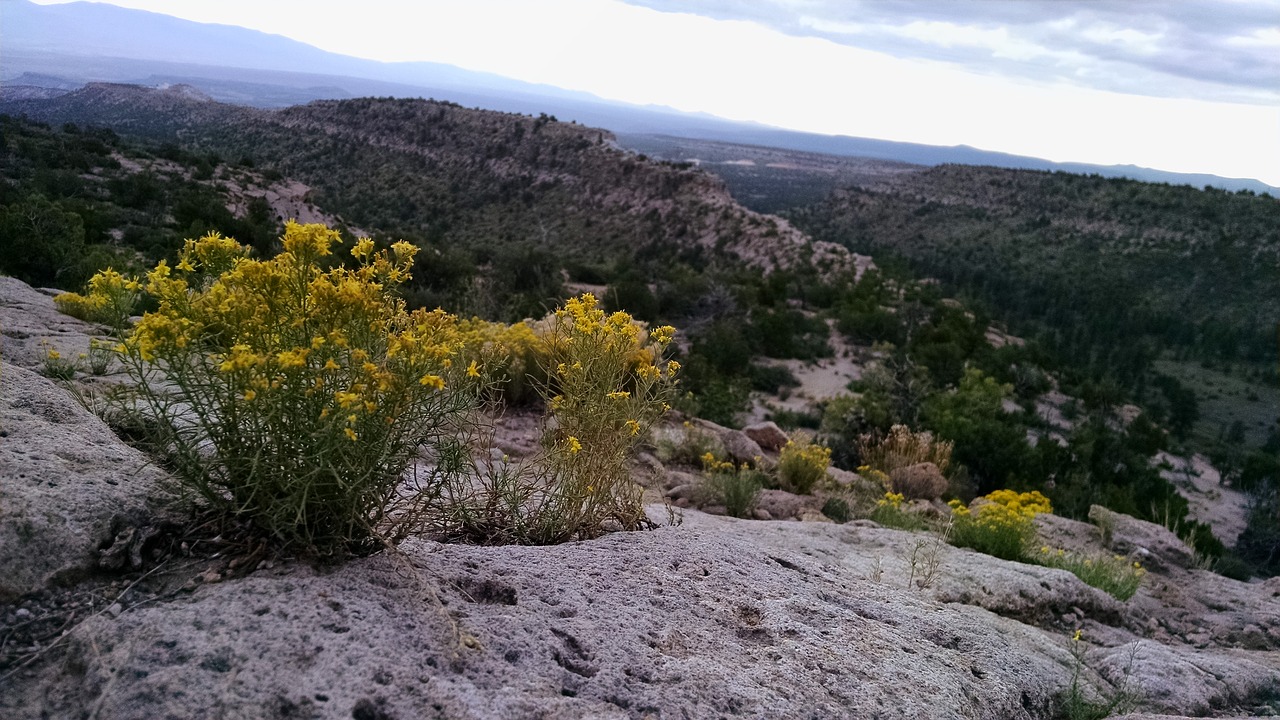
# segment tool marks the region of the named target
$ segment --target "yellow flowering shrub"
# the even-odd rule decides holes
[[[1052,512],[1050,501],[1038,491],[1022,493],[1002,488],[978,499],[971,509],[956,500],[950,501],[954,523],[951,540],[954,545],[971,548],[1006,560],[1023,560],[1029,557],[1029,547],[1035,536],[1033,521],[1036,514]]]
[[[648,524],[641,501],[642,488],[631,481],[626,461],[634,446],[644,438],[653,422],[669,408],[667,402],[680,366],[676,361],[662,359],[674,336],[674,329],[666,326],[648,330],[625,312],[605,313],[590,293],[569,300],[545,323],[540,348],[547,380],[543,391],[551,419],[548,435],[547,471],[551,489],[542,496],[537,521],[530,526],[538,543],[599,534],[602,523],[609,520],[627,530]]]
[[[510,325],[473,318],[457,322],[462,344],[461,354],[471,376],[481,380],[487,399],[513,405],[528,405],[541,398],[538,388],[547,380],[541,369],[546,365],[544,358],[544,345],[534,327],[524,321]]]
[[[870,519],[884,526],[907,530],[923,530],[927,525],[926,521],[918,514],[903,506],[906,499],[903,494],[891,491],[887,491],[877,502],[870,514]],[[869,470],[874,473],[879,471]]]
[[[831,457],[831,450],[806,439],[789,440],[780,453],[777,469],[779,482],[782,489],[799,494],[808,494],[826,479]]]
[[[62,301],[63,308],[96,313],[114,324],[123,341],[115,351],[137,384],[138,402],[124,403],[141,425],[160,427],[151,442],[188,489],[229,516],[250,521],[282,543],[324,554],[371,550],[418,530],[488,542],[552,543],[649,525],[626,465],[628,455],[662,411],[680,365],[662,358],[675,333],[669,326],[650,330],[624,313],[605,314],[590,294],[574,299],[540,323],[503,325],[477,319],[462,321],[442,311],[410,310],[395,292],[407,279],[417,248],[403,241],[383,250],[366,238],[351,246],[345,266],[334,252],[342,239],[328,227],[287,223],[282,253],[268,260],[251,259],[247,248],[216,233],[186,243],[174,266],[162,261],[140,281],[107,271],[95,277],[87,294]],[[513,393],[537,392],[548,408],[545,451],[532,462],[519,466],[491,461],[488,448],[476,448],[475,412],[484,393],[510,401]],[[140,293],[155,307],[130,328],[127,316]]]
[[[124,334],[120,360],[137,382],[141,404],[160,425],[169,464],[185,485],[214,507],[252,522],[279,541],[323,554],[365,550],[404,536],[444,475],[460,470],[455,437],[464,412],[474,406],[473,379],[455,359],[461,346],[456,319],[442,312],[409,311],[393,290],[407,279],[416,248],[402,242],[389,251],[375,251],[371,241],[360,240],[351,251],[352,266],[333,265],[330,258],[341,237],[323,226],[288,223],[283,238],[284,252],[269,260],[250,260],[247,248],[215,233],[187,242],[174,268],[161,261],[138,286],[157,306]],[[108,307],[115,287],[130,288],[105,272],[91,280],[87,305]],[[402,478],[424,448],[436,462],[409,483]]]

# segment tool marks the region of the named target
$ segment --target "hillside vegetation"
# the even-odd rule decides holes
[[[852,391],[801,413],[775,415],[780,424],[815,429],[837,465],[851,470],[862,464],[868,442],[892,434],[896,425],[928,431],[955,445],[947,494],[966,499],[1001,488],[1044,491],[1064,514],[1082,518],[1092,503],[1177,526],[1207,554],[1224,551],[1204,526],[1188,521],[1188,504],[1149,462],[1153,453],[1172,446],[1158,424],[1179,421],[1173,400],[1127,423],[1117,420],[1125,389],[1092,378],[1066,386],[1072,422],[1062,426],[1046,419],[1043,407],[1058,390],[1057,373],[1081,367],[1055,356],[1053,343],[992,343],[990,325],[1006,308],[995,300],[968,307],[893,263],[876,272],[839,244],[812,241],[785,220],[748,211],[734,202],[720,181],[694,166],[655,161],[617,149],[607,133],[542,117],[507,115],[428,101],[362,99],[264,111],[217,104],[186,90],[97,85],[50,100],[7,103],[0,109],[63,125],[58,130],[26,120],[5,119],[5,151],[14,162],[4,189],[8,217],[32,202],[80,230],[81,239],[124,261],[177,259],[181,240],[215,229],[251,243],[262,258],[274,254],[277,223],[292,214],[267,203],[270,188],[308,189],[303,198],[326,223],[372,235],[382,247],[403,238],[422,247],[402,294],[410,304],[507,321],[539,316],[576,290],[593,289],[608,308],[681,327],[682,396],[673,403],[685,412],[728,425],[740,424],[752,393],[783,393],[796,381],[787,368],[761,359],[810,361],[832,355],[831,331],[839,332],[868,370]],[[948,237],[950,222],[916,218],[905,190],[880,190],[841,195],[877,199],[881,213],[836,213],[840,198],[794,215],[822,237],[856,246],[847,224],[873,218],[864,235],[881,238],[881,227],[896,228],[891,210],[913,217],[919,232]],[[158,174],[163,180],[139,202],[131,191]],[[29,226],[6,234],[13,249],[32,236]],[[75,273],[56,272],[49,282],[75,288]],[[27,280],[27,269],[15,263],[3,269]],[[1117,367],[1120,355],[1105,355],[1098,367]],[[917,175],[894,167],[904,184]],[[938,213],[965,207],[955,199]]]
[[[815,237],[838,242],[858,251],[900,257],[917,269],[996,307],[1021,331],[1039,339],[1071,361],[1126,383],[1135,383],[1162,348],[1198,358],[1259,362],[1275,358],[1275,322],[1280,310],[1280,201],[1245,191],[1236,194],[1089,176],[957,166],[944,166],[902,176],[879,187],[847,189],[814,206],[793,212],[790,217]]]

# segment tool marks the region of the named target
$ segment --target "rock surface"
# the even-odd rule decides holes
[[[780,451],[790,439],[788,435],[772,421],[764,421],[748,425],[741,430],[747,437],[754,441],[764,450],[774,452]]]
[[[3,362],[0,371],[0,511],[0,601],[39,589],[56,579],[85,574],[102,564],[133,564],[149,530],[161,522],[158,502],[165,476],[139,452],[121,443],[109,429],[61,388],[33,372]]]

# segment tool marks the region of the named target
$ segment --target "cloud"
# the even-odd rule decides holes
[[[841,44],[887,53],[897,57],[944,61],[963,66],[970,71],[1045,83],[1063,83],[1120,93],[1270,105],[1280,102],[1280,7],[1272,0],[1201,0],[1177,2],[1158,0],[987,0],[942,3],[936,0],[755,0],[745,3],[734,0],[625,0],[630,3],[665,12],[695,14],[719,19],[751,21],[792,35],[819,37]]]

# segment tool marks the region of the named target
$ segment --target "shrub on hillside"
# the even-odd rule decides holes
[[[733,462],[720,460],[708,451],[703,457],[703,474],[702,489],[705,495],[704,504],[720,504],[724,506],[728,515],[738,518],[750,518],[756,507],[757,498],[767,479],[764,474],[745,463],[736,466]]]
[[[354,267],[327,267],[339,234],[322,226],[289,224],[283,238],[284,251],[271,260],[249,260],[247,248],[215,233],[187,242],[174,268],[162,261],[139,287],[108,272],[94,277],[85,306],[100,312],[122,312],[115,321],[123,332],[130,293],[139,288],[158,304],[127,333],[119,349],[124,366],[137,383],[138,403],[154,421],[168,462],[185,487],[225,514],[249,520],[279,542],[326,554],[367,550],[404,537],[419,519],[424,502],[445,475],[461,471],[456,437],[475,398],[475,368],[454,362],[460,342],[455,318],[442,312],[410,311],[392,292],[406,279],[416,248],[400,242],[390,251],[375,251],[371,241],[361,240],[351,249]],[[424,448],[436,462],[428,469],[419,468],[407,483],[402,477]]]

